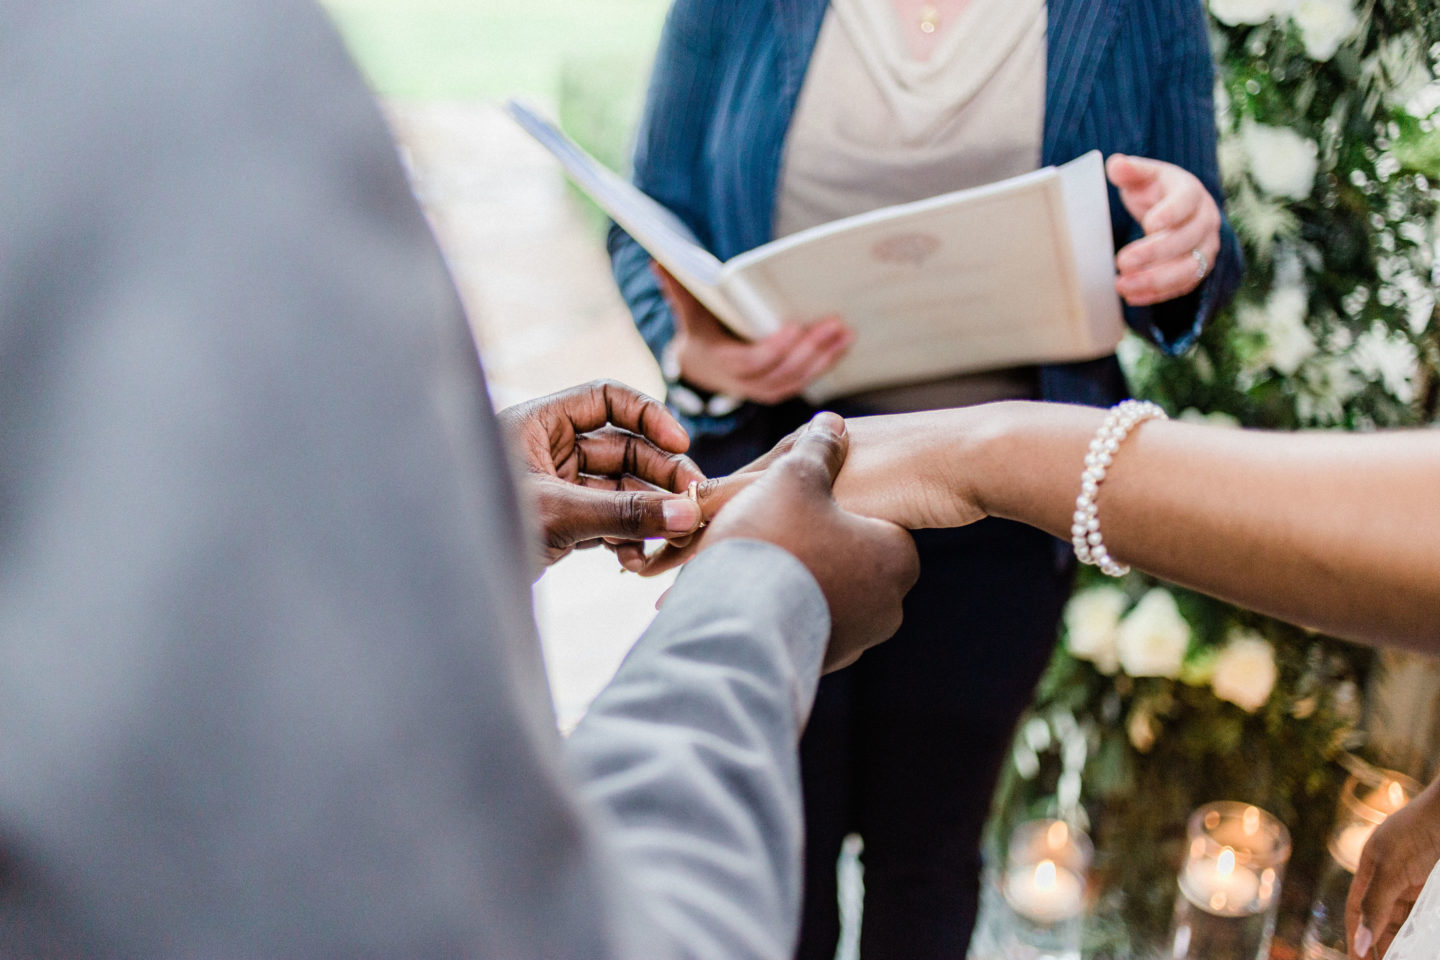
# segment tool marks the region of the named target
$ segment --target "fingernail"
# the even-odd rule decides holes
[[[846,426],[844,419],[839,415],[830,411],[822,411],[814,416],[811,422],[812,428],[823,430],[837,436],[845,436]]]
[[[1363,920],[1357,926],[1356,932],[1354,938],[1354,949],[1357,955],[1363,958],[1367,956],[1373,944],[1373,935]]]
[[[675,499],[666,501],[661,505],[665,521],[666,531],[674,533],[685,533],[693,531],[699,524],[702,518],[699,505],[688,499]]]

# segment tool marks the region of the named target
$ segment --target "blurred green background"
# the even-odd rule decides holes
[[[542,0],[538,3],[515,0],[320,0],[336,22],[375,91],[385,99],[413,101],[502,101],[513,94],[531,98],[555,113],[562,127],[601,161],[617,170],[625,169],[631,135],[668,0]]]
[[[542,0],[538,3],[513,0],[321,0],[333,16],[377,91],[385,97],[411,99],[498,99],[517,92],[544,98],[556,92],[560,73],[567,64],[601,62],[632,75],[644,74],[669,0]],[[602,69],[593,75],[594,82],[604,83],[607,74]]]

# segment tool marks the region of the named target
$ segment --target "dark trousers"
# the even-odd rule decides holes
[[[843,838],[852,831],[862,836],[865,892],[861,945],[862,960],[963,960],[978,907],[980,833],[1013,730],[1050,655],[1070,577],[1057,569],[1055,541],[1044,533],[1007,521],[990,519],[960,530],[917,532],[923,574],[906,601],[902,631],[846,669],[824,678],[801,747],[807,838],[804,915],[798,959],[833,960],[838,938],[836,863]]]

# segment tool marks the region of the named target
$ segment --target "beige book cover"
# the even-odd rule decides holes
[[[864,390],[1027,364],[1094,359],[1112,353],[1125,331],[1115,289],[1114,252],[1102,158],[1096,150],[1066,164],[988,185],[885,208],[825,224],[758,247],[722,263],[702,247],[678,217],[595,160],[531,108],[511,100],[508,112],[559,160],[573,181],[739,336],[755,340],[789,324],[837,313],[856,331],[856,340],[846,358],[805,392],[816,403]]]

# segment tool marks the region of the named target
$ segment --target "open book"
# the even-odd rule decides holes
[[[790,322],[807,322],[829,314],[840,315],[856,332],[856,341],[843,361],[805,392],[816,403],[864,390],[1020,365],[1093,359],[1113,352],[1125,331],[1115,285],[1114,252],[1102,159],[1095,150],[1071,162],[988,185],[876,210],[795,233],[721,262],[704,248],[678,217],[601,164],[533,110],[513,100],[506,105],[511,116],[559,160],[573,181],[739,337],[758,340]]]

